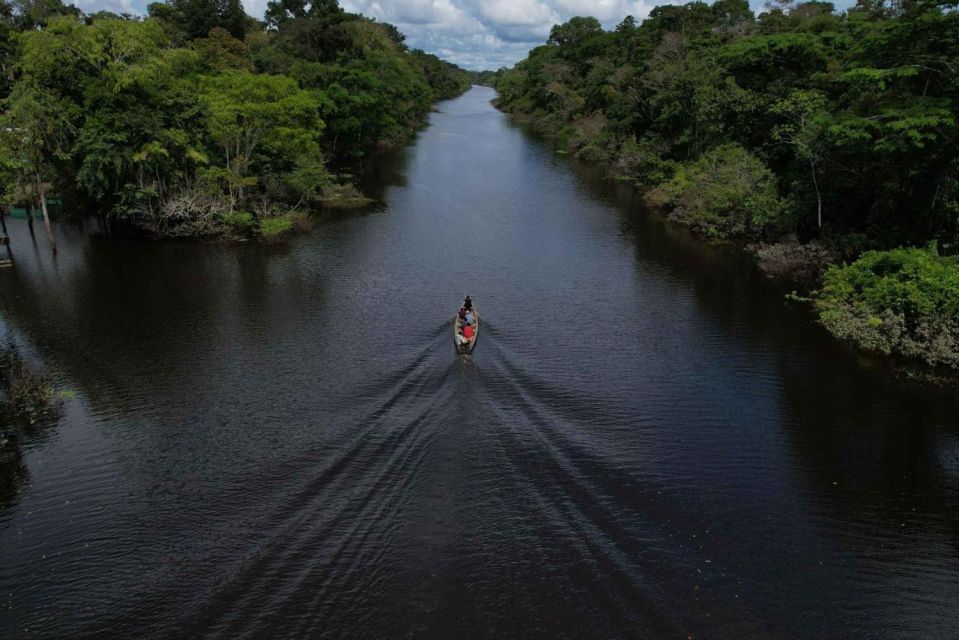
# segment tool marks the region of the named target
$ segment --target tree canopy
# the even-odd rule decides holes
[[[860,0],[856,6],[838,15],[828,2],[779,2],[756,18],[745,0],[720,0],[711,5],[700,2],[656,7],[642,24],[628,18],[606,33],[593,18],[577,17],[552,29],[548,42],[511,69],[498,72],[495,80],[502,109],[529,114],[540,127],[558,135],[573,153],[610,162],[618,172],[653,187],[669,179],[684,165],[723,145],[736,144],[770,169],[777,189],[794,215],[794,230],[807,237],[827,233],[864,233],[877,247],[939,240],[944,247],[959,240],[959,15],[956,0]]]
[[[456,95],[468,88],[471,76],[453,65],[421,51],[408,51],[397,28],[342,10],[335,0],[309,3],[287,0],[271,1],[265,26],[246,15],[239,0],[174,0],[150,5],[147,19],[101,13],[89,16],[56,0],[18,0],[13,4],[0,4],[0,57],[4,71],[0,96],[4,101],[2,145],[9,151],[2,172],[6,200],[25,196],[24,184],[51,184],[98,209],[129,219],[160,234],[220,233],[238,211],[248,211],[251,219],[265,218],[320,198],[332,186],[329,165],[363,156],[374,148],[407,140],[436,100]]]
[[[779,272],[825,273],[816,301],[821,323],[836,335],[878,352],[901,354],[937,367],[959,367],[959,327],[956,323],[959,239],[959,13],[957,0],[862,0],[841,14],[829,2],[780,0],[756,17],[745,0],[722,0],[656,7],[642,23],[626,18],[612,31],[602,31],[595,20],[579,17],[554,27],[546,45],[533,49],[525,60],[494,75],[501,109],[524,114],[580,158],[606,161],[617,175],[645,187],[647,202],[706,236],[781,243],[759,246],[761,262],[775,261]],[[852,261],[848,266],[826,265],[839,257]]]

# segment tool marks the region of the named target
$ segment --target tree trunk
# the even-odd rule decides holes
[[[3,219],[7,212],[8,207],[0,206],[0,229],[3,229],[3,234],[0,238],[0,244],[4,244],[7,245],[7,261],[0,260],[0,262],[7,266],[13,264],[13,249],[10,248],[10,235],[7,231],[7,221]]]
[[[5,221],[5,216],[11,205],[8,205],[4,207],[0,206],[0,227],[2,227],[3,236],[9,263],[12,263],[13,257],[9,235]]]
[[[35,245],[35,233],[33,219],[33,209],[34,203],[31,198],[24,203],[26,206],[28,228],[33,242]]]
[[[53,237],[51,224],[48,211],[47,202],[44,189],[38,178],[37,185],[44,222],[45,230],[53,253],[57,254],[57,248],[56,243]]]
[[[820,230],[822,226],[822,201],[816,173],[816,167],[815,163],[810,163],[813,181],[817,197],[817,224]]]

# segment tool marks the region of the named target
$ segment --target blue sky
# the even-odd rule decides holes
[[[395,24],[406,35],[409,46],[423,49],[470,69],[494,69],[513,64],[524,57],[529,49],[544,42],[552,25],[563,22],[576,15],[591,15],[598,18],[606,28],[612,28],[628,14],[643,19],[652,8],[666,1],[622,0],[339,0],[345,9]],[[73,0],[84,11],[110,10],[115,12],[144,13],[147,2],[143,0]],[[242,0],[247,13],[261,19],[268,0]],[[836,7],[843,8],[853,5],[853,0],[835,0]],[[763,0],[750,0],[754,11],[762,10]]]

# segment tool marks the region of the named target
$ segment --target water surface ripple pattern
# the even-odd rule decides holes
[[[959,628],[959,415],[955,390],[903,380],[830,341],[804,311],[785,308],[781,288],[763,279],[735,248],[707,246],[641,210],[637,195],[554,151],[489,106],[492,90],[478,88],[441,106],[413,145],[372,162],[363,185],[384,203],[374,211],[331,218],[285,245],[144,242],[108,236],[86,225],[58,225],[60,255],[54,260],[21,220],[10,223],[16,267],[0,272],[1,331],[52,370],[60,384],[75,391],[57,425],[31,434],[18,457],[0,462],[0,636],[7,638],[948,638]],[[485,320],[473,358],[454,357],[448,318],[468,292]]]

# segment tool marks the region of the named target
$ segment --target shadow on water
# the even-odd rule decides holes
[[[20,446],[8,446],[0,449],[0,508],[7,508],[14,505],[19,495],[29,480],[29,473],[24,461]]]

